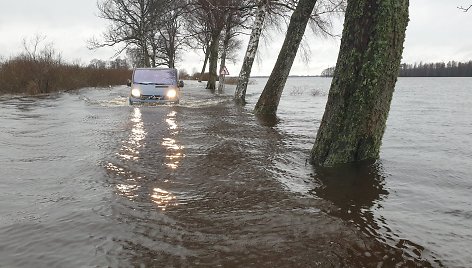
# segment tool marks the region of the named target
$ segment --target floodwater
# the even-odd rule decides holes
[[[255,117],[251,112],[266,79],[258,77],[248,89],[248,104],[242,109],[231,102],[234,86],[226,86],[224,94],[215,95],[204,89],[204,85],[193,81],[187,82],[181,103],[175,106],[131,107],[127,105],[128,88],[88,89],[35,97],[2,96],[0,102],[0,267],[356,267],[470,267],[472,260],[472,78],[399,78],[379,160],[331,169],[314,169],[306,162],[322,116],[330,82],[328,78],[289,78],[276,119]]]

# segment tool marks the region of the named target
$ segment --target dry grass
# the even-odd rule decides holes
[[[306,91],[309,91],[311,96],[322,96],[326,94],[319,89],[311,89],[305,88],[301,86],[295,86],[289,91],[289,95],[293,96],[297,96],[304,95]]]
[[[311,91],[311,95],[314,96],[321,96],[325,95],[321,90],[317,89],[312,89]]]
[[[33,58],[22,55],[6,61],[0,64],[0,94],[38,94],[77,89],[84,87],[99,87],[113,85],[125,84],[127,79],[131,76],[131,71],[127,69],[101,69],[61,63],[60,59],[42,58],[33,59]]]
[[[299,86],[296,86],[292,87],[292,88],[289,93],[292,97],[293,96],[303,95],[305,90],[303,87]]]

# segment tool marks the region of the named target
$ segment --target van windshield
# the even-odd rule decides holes
[[[152,84],[167,85],[176,85],[177,81],[176,76],[176,69],[135,69],[133,79],[135,83]]]

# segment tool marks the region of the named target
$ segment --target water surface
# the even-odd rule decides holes
[[[213,95],[196,82],[186,82],[181,103],[177,106],[129,107],[126,101],[128,88],[92,89],[35,97],[3,96],[0,100],[0,216],[0,267],[116,267],[133,266],[156,267],[164,266],[319,267],[400,266],[467,267],[471,262],[472,220],[470,207],[472,140],[472,80],[468,78],[401,78],[397,84],[379,161],[349,165],[335,169],[315,169],[306,164],[324,109],[331,79],[321,78],[289,78],[276,119],[255,117],[251,112],[266,79],[255,79],[248,89],[248,105],[242,109],[231,102],[233,86],[226,86],[224,94]]]

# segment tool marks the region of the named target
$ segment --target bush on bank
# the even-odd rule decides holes
[[[71,90],[86,87],[101,87],[126,84],[127,79],[131,78],[131,70],[124,68],[106,68],[84,67],[77,64],[71,64],[63,63],[59,57],[52,57],[44,56],[34,57],[27,55],[21,55],[14,58],[4,61],[0,63],[0,94],[39,94]]]

